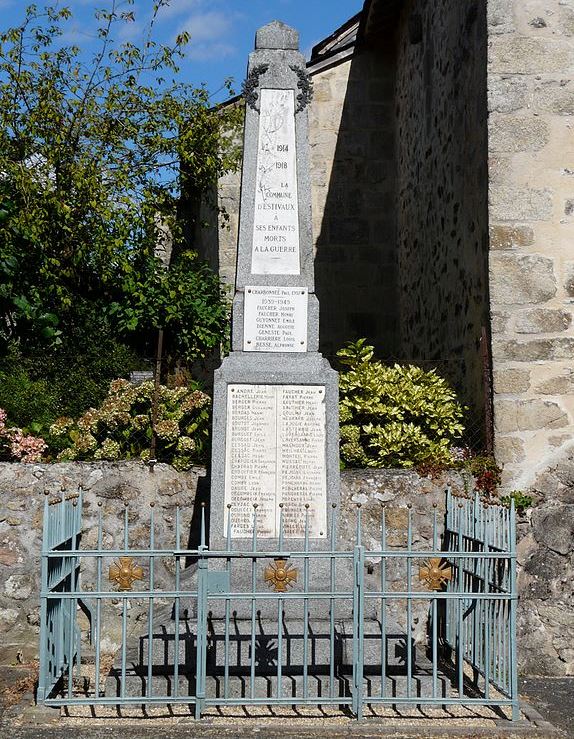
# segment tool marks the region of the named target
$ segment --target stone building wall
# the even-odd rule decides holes
[[[488,72],[490,203],[490,281],[493,347],[496,439],[496,456],[505,466],[505,481],[508,487],[528,489],[537,475],[563,455],[574,430],[574,327],[572,323],[572,306],[574,302],[574,68],[574,3],[563,0],[488,0],[489,57]]]
[[[471,406],[475,419],[482,416],[484,396],[481,338],[482,327],[488,327],[488,247],[486,79],[486,16],[484,3],[473,0],[413,0],[405,3],[397,25],[397,73],[395,97],[397,160],[398,273],[402,354],[405,359],[440,360],[441,371],[454,383],[465,402]]]
[[[321,304],[320,349],[330,357],[349,340],[365,337],[375,345],[380,355],[391,358],[397,356],[400,340],[396,278],[395,155],[395,134],[392,99],[394,80],[394,63],[391,44],[387,41],[374,53],[367,49],[356,49],[351,61],[314,75],[315,96],[311,109],[310,143],[314,230],[316,241],[315,277],[317,294]]]

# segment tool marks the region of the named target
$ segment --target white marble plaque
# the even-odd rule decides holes
[[[244,315],[244,351],[269,352],[305,352],[307,348],[307,334],[308,292],[307,288],[293,287],[249,286],[245,287]]]
[[[257,161],[252,260],[252,274],[300,274],[299,225],[295,128],[295,102],[293,90],[261,89],[260,94],[260,117]]]
[[[250,538],[253,533],[254,512],[253,505],[257,504],[258,535],[262,538],[279,538],[280,503],[283,503],[284,538],[303,538],[305,534],[306,505],[309,505],[309,537],[314,538],[325,538],[327,533],[327,508],[325,447],[326,435],[325,386],[232,384],[228,386],[225,475],[225,531],[231,515],[231,538]]]

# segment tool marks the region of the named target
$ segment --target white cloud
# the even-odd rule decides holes
[[[188,13],[201,5],[202,0],[170,0],[169,5],[163,6],[159,12],[159,16],[162,20],[176,17]]]
[[[188,57],[202,60],[225,57],[231,55],[235,49],[229,38],[233,28],[234,14],[220,11],[208,11],[190,14],[179,26],[177,33],[187,31],[191,38],[187,51]]]
[[[227,36],[232,26],[232,21],[230,15],[217,11],[210,11],[203,13],[192,14],[179,26],[179,34],[183,31],[189,32],[193,41],[202,42],[218,40],[223,37]]]
[[[192,42],[186,54],[186,57],[200,61],[228,57],[234,54],[236,50],[234,46],[230,44],[221,43],[203,44],[198,44],[194,45]]]

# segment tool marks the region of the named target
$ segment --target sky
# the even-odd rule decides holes
[[[221,88],[226,77],[233,77],[237,91],[245,75],[247,56],[252,49],[257,28],[275,19],[282,20],[300,31],[301,51],[308,57],[313,46],[331,33],[361,9],[364,0],[171,0],[169,7],[163,9],[156,27],[155,40],[169,44],[181,31],[189,31],[191,39],[186,58],[180,67],[183,79],[195,84],[206,83],[215,103],[226,97]],[[110,8],[112,0],[59,0],[59,6],[67,5],[72,11],[74,17],[68,24],[66,40],[88,50],[95,44],[95,22],[93,14],[96,8]],[[137,0],[130,6],[123,0],[124,9],[134,11],[135,21],[124,25],[123,35],[125,39],[137,43],[153,6],[153,0]],[[23,9],[28,4],[26,0],[0,0],[0,30],[17,24],[23,16]],[[39,7],[47,3],[36,0]],[[56,4],[56,0],[47,4]]]

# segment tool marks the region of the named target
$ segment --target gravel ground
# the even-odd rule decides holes
[[[554,725],[564,731],[567,736],[574,739],[574,678],[521,678],[520,683],[520,693],[529,700],[544,717]]]
[[[225,709],[207,709],[205,718],[196,722],[189,707],[154,707],[145,713],[136,707],[118,710],[102,707],[93,715],[89,709],[75,708],[71,716],[60,716],[59,711],[35,705],[32,688],[35,671],[31,666],[0,669],[0,690],[3,706],[0,723],[0,739],[119,739],[214,739],[239,739],[245,737],[299,739],[374,739],[379,736],[394,739],[419,739],[426,736],[438,739],[485,737],[492,739],[509,739],[514,736],[541,739],[560,736],[534,712],[514,727],[490,709],[483,707],[452,707],[448,709],[403,707],[398,711],[390,707],[367,711],[364,721],[360,722],[334,707],[307,707],[301,708],[279,707],[232,707]],[[521,683],[521,689],[548,719],[574,736],[574,680],[540,680],[530,679]]]

